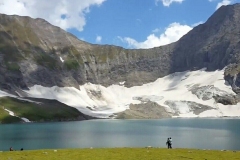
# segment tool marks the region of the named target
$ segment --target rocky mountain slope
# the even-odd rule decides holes
[[[126,81],[125,85],[130,86],[139,85],[156,80],[157,78],[162,77],[174,72],[195,69],[200,69],[205,67],[209,70],[221,69],[231,63],[238,63],[240,50],[240,39],[239,41],[240,28],[239,24],[240,4],[228,6],[223,6],[207,20],[207,22],[196,27],[177,42],[169,45],[148,49],[128,50],[120,47],[105,45],[94,45],[78,40],[77,38],[61,29],[50,24],[44,20],[40,19],[33,19],[26,17],[0,15],[0,37],[1,43],[0,50],[1,72],[4,76],[0,79],[1,87],[8,90],[14,86],[20,88],[26,88],[38,84],[44,86],[72,86],[76,87],[89,82],[106,86],[119,82]]]
[[[157,47],[150,49],[125,49],[121,47],[106,45],[94,45],[80,40],[63,30],[50,24],[42,19],[34,19],[27,17],[0,15],[0,90],[22,97],[27,97],[32,95],[27,91],[36,85],[47,87],[73,87],[81,91],[81,86],[87,83],[95,84],[100,86],[109,87],[114,84],[117,85],[122,84],[126,87],[141,86],[141,85],[153,82],[160,78],[176,72],[183,72],[189,70],[198,70],[204,68],[209,71],[221,70],[226,67],[224,74],[224,78],[231,86],[236,95],[232,95],[222,98],[221,96],[215,97],[216,103],[220,103],[237,104],[239,99],[236,93],[239,93],[240,79],[239,69],[240,51],[240,3],[235,5],[223,6],[219,9],[203,24],[196,27],[178,41],[169,45]],[[86,108],[92,107],[83,103],[73,107],[85,108],[79,111],[84,111],[92,113],[92,109],[87,111]],[[101,95],[96,91],[92,92],[87,92],[96,98],[101,99]],[[136,110],[138,116],[142,115],[137,108],[145,107],[141,106],[131,105]],[[164,116],[174,116],[173,112],[167,115],[163,113]],[[157,106],[155,102],[146,106]],[[106,102],[105,107],[109,108],[109,103]],[[63,103],[68,104],[67,102],[63,101]],[[59,99],[57,97],[51,99]],[[48,98],[43,96],[42,98]]]

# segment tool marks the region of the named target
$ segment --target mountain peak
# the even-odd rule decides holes
[[[217,25],[218,23],[223,24],[225,24],[229,22],[239,21],[240,13],[240,4],[234,4],[232,5],[221,6],[209,19],[208,19],[206,23],[214,23],[211,25]]]
[[[193,29],[187,34],[180,39],[176,44],[173,55],[173,66],[172,71],[185,71],[183,70],[198,68],[198,69],[206,67],[208,70],[212,70],[221,69],[231,63],[237,63],[240,59],[240,41],[239,37],[240,33],[240,4],[234,4],[236,5],[223,6],[218,9],[205,23],[198,26]]]

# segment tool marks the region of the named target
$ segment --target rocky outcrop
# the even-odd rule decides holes
[[[166,111],[165,107],[159,105],[155,102],[153,102],[147,101],[149,102],[138,104],[130,104],[130,108],[123,112],[121,112],[116,115],[115,114],[115,118],[120,119],[155,119],[166,118],[170,118],[172,115],[172,113]]]
[[[233,90],[236,94],[239,94],[240,92],[240,64],[238,64],[234,63],[236,64],[231,64],[226,67],[225,70],[224,74],[224,78],[228,84],[230,84]]]
[[[178,116],[180,114],[186,114],[191,112],[196,115],[198,115],[203,112],[209,110],[213,109],[212,107],[205,105],[190,101],[166,101],[165,104],[169,106],[172,110],[172,112],[174,116]]]
[[[190,88],[189,87],[189,92],[190,91],[200,99],[205,100],[203,101],[209,100],[213,98],[214,99],[216,103],[220,103],[224,105],[236,105],[239,101],[240,103],[240,97],[237,93],[237,95],[231,94],[227,92],[215,87],[212,85],[207,86],[203,86],[199,87],[199,85],[195,85]]]
[[[238,95],[217,95],[213,96],[213,97],[216,103],[220,103],[224,105],[235,105],[240,102],[240,96]]]

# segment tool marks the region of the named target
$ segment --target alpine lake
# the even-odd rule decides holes
[[[225,150],[240,150],[240,119],[230,118],[209,118],[205,119],[195,118],[175,118],[171,119],[149,120],[94,120],[84,121],[64,122],[42,123],[9,124],[0,125],[0,151],[7,151],[11,146],[15,150],[20,150],[20,148],[24,148],[24,150],[47,149],[81,148],[108,148],[131,147],[138,147],[140,148],[150,146],[155,147],[166,148],[166,139],[170,136],[173,140],[173,148],[189,148],[202,149]]]

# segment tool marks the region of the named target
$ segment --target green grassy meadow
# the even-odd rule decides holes
[[[1,97],[0,100],[0,124],[3,123],[19,123],[23,121],[20,118],[16,117],[10,116],[8,112],[4,110],[4,108],[14,112],[17,116],[26,118],[33,122],[58,121],[61,121],[76,120],[81,116],[85,116],[76,109],[54,100],[49,100],[37,99],[37,101],[42,103],[34,103],[17,99],[9,97]]]
[[[240,151],[226,151],[204,150],[182,149],[173,149],[151,148],[117,148],[105,149],[103,148],[97,149],[75,149],[53,150],[44,150],[22,151],[16,151],[0,152],[0,159],[3,160],[62,160],[240,160]]]

